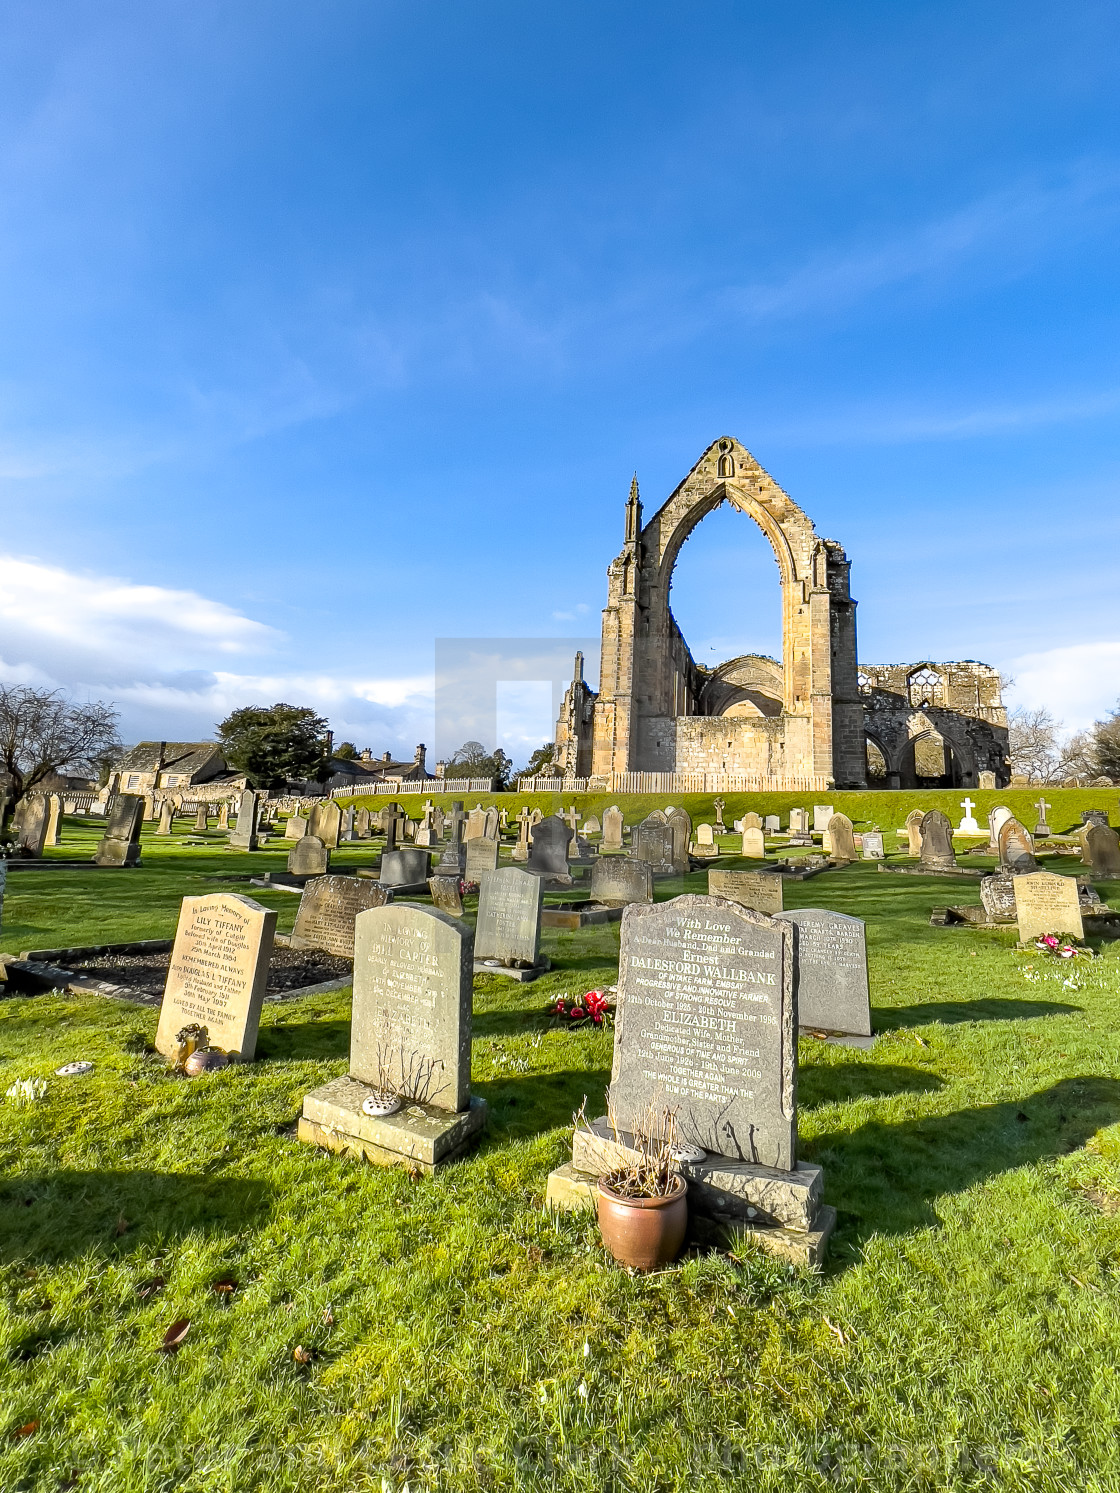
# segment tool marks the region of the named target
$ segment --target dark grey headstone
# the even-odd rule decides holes
[[[649,863],[635,858],[623,856],[599,857],[592,869],[590,895],[592,901],[610,906],[616,906],[634,903],[653,903],[653,872]]]
[[[663,904],[629,906],[623,914],[614,1054],[610,1094],[616,1116],[624,1130],[648,1128],[650,1111],[674,1110],[680,1138],[719,1154],[790,1171],[796,1160],[796,1003],[793,985],[793,929],[784,922],[716,898],[685,895]]]
[[[439,912],[400,904],[362,911],[356,919],[350,1069],[352,1076],[377,1088],[386,1086],[412,1100],[452,1111],[464,1111],[470,1103],[470,1075],[473,963],[473,936],[468,928]]]
[[[1109,824],[1109,817],[1107,811],[1103,810],[1087,810],[1080,813],[1080,822],[1084,825],[1093,824],[1108,828]]]
[[[143,797],[130,795],[119,795],[115,800],[107,823],[105,835],[98,844],[94,859],[96,864],[106,866],[128,866],[136,864],[141,856],[139,843],[145,804]]]
[[[258,847],[258,829],[259,797],[257,793],[251,790],[246,790],[240,795],[235,827],[230,836],[229,843],[231,847],[256,851]]]
[[[871,1036],[865,924],[857,918],[823,909],[797,909],[775,915],[797,927],[796,955],[798,1020],[800,1027],[861,1036]]]
[[[939,810],[932,810],[923,817],[920,828],[921,839],[920,864],[932,871],[949,869],[956,866],[956,859],[952,841],[952,825],[947,816]]]
[[[662,811],[655,810],[635,827],[633,838],[633,858],[648,862],[654,875],[678,875],[678,867],[674,859],[674,837],[672,829]]]
[[[309,880],[303,889],[291,937],[292,947],[315,947],[346,958],[353,958],[355,919],[359,913],[374,907],[385,906],[393,894],[374,881],[350,876],[326,875]]]
[[[683,875],[690,870],[689,849],[693,836],[693,825],[691,817],[685,810],[674,807],[672,812],[666,812],[665,818],[673,833],[673,853],[672,857],[674,874]]]
[[[573,833],[561,817],[555,815],[543,819],[535,826],[527,864],[529,870],[541,874],[565,877],[569,876],[568,863],[568,847]]]
[[[1086,831],[1084,835],[1085,852],[1093,875],[1103,878],[1112,879],[1120,877],[1120,839],[1115,831],[1108,827],[1093,824]]]
[[[287,858],[287,871],[293,875],[318,877],[326,874],[329,868],[330,856],[329,850],[319,838],[306,832],[294,845]]]
[[[382,885],[393,887],[420,886],[427,882],[431,869],[431,854],[425,850],[417,848],[403,848],[395,850],[385,850],[382,855],[381,867],[378,878]]]
[[[475,960],[498,960],[502,965],[533,968],[538,962],[543,894],[543,880],[518,867],[507,867],[484,874],[481,881],[475,937]]]

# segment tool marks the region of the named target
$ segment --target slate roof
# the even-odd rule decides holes
[[[213,742],[163,742],[163,760],[159,770],[193,774],[202,769],[217,756],[221,755],[219,746]],[[141,742],[129,750],[116,765],[116,770],[126,772],[131,771],[154,772],[159,762],[161,742]]]

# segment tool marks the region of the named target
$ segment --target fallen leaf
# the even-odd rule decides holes
[[[173,1353],[180,1347],[189,1332],[190,1324],[190,1319],[179,1319],[170,1326],[165,1333],[161,1350],[166,1353]]]
[[[334,1324],[334,1317],[330,1306],[328,1305],[324,1310],[321,1320],[324,1324],[329,1326]]]
[[[302,1365],[310,1364],[314,1357],[314,1351],[305,1347],[297,1345],[293,1352],[293,1357],[296,1362]]]
[[[119,1237],[125,1234],[129,1227],[129,1222],[122,1214],[119,1215],[115,1229],[115,1235]]]
[[[13,1438],[20,1438],[28,1436],[32,1434],[39,1429],[40,1423],[38,1420],[31,1420],[11,1433]]]
[[[210,1289],[228,1301],[231,1296],[238,1288],[239,1282],[231,1277],[224,1277],[213,1282]]]

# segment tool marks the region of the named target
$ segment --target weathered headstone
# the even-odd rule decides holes
[[[623,856],[599,857],[592,870],[590,896],[592,902],[608,906],[618,906],[636,902],[650,904],[653,900],[653,873],[649,863],[635,858]]]
[[[1043,872],[1014,876],[1014,892],[1020,941],[1026,943],[1046,934],[1071,934],[1080,941],[1084,935],[1077,884],[1074,878]]]
[[[1051,833],[1047,818],[1047,811],[1052,805],[1045,800],[1044,796],[1041,796],[1034,806],[1038,815],[1033,833],[1035,838],[1041,838],[1048,837]]]
[[[370,836],[370,812],[368,808],[363,807],[357,811],[355,826],[356,834],[359,839],[368,839]]]
[[[651,1112],[674,1111],[679,1139],[721,1155],[788,1171],[796,1164],[796,1004],[793,986],[793,930],[789,925],[721,899],[683,895],[663,904],[629,906],[623,914],[614,1053],[610,1093],[616,1120],[625,1131],[648,1129]]]
[[[864,831],[861,837],[861,855],[863,860],[885,860],[885,854],[883,834],[878,831]]]
[[[296,811],[291,814],[286,822],[285,831],[285,839],[293,842],[301,839],[307,834],[310,822]]]
[[[473,839],[482,837],[485,833],[486,823],[486,812],[479,805],[468,813],[464,838],[467,843]]]
[[[378,879],[382,885],[389,887],[411,887],[424,888],[431,873],[431,854],[422,848],[414,847],[383,851]]]
[[[49,807],[45,841],[46,846],[57,847],[61,845],[62,799],[58,794],[51,794],[48,799]]]
[[[16,843],[22,851],[34,858],[41,858],[46,841],[49,818],[49,806],[45,796],[38,794],[23,799],[19,805],[13,827],[16,832]]]
[[[219,805],[218,820],[218,830],[223,831],[228,830],[229,824],[229,812],[230,806],[228,801],[224,801]]]
[[[749,828],[764,829],[763,819],[760,815],[752,811],[743,815],[740,823],[742,831]]]
[[[593,815],[584,820],[583,828],[585,835],[598,834],[601,832],[601,825],[599,819]]]
[[[248,850],[256,850],[258,846],[258,827],[259,795],[252,790],[246,789],[240,797],[235,828],[230,834],[229,843],[231,847]]]
[[[1004,822],[999,832],[999,856],[1001,865],[1009,869],[1013,874],[1020,875],[1027,874],[1038,870],[1038,864],[1034,854],[1033,842],[1026,828],[1016,818],[1010,818]]]
[[[828,829],[830,821],[834,817],[835,811],[833,805],[813,805],[813,832],[822,833]]]
[[[603,828],[601,844],[601,851],[621,851],[623,844],[623,837],[624,817],[622,811],[616,806],[612,806],[605,811],[603,818]]]
[[[997,787],[995,771],[984,770],[979,772],[978,777],[978,786],[980,790],[985,791],[993,790]]]
[[[260,1012],[266,988],[277,915],[244,896],[220,893],[183,899],[162,1002],[155,1046],[165,1057],[173,1058],[178,1052],[177,1032],[194,1023],[206,1028],[210,1047],[246,1062],[254,1058]]]
[[[1106,828],[1109,827],[1109,818],[1107,810],[1087,810],[1081,812],[1080,817],[1082,825],[1088,825],[1095,824]]]
[[[480,883],[482,876],[497,869],[499,853],[499,845],[497,840],[482,836],[469,839],[466,843],[466,862],[465,877],[468,881]]]
[[[326,875],[308,880],[303,889],[291,936],[291,946],[318,948],[345,958],[354,958],[355,917],[369,908],[385,906],[393,894],[375,881],[351,876]]]
[[[952,843],[952,826],[947,816],[941,810],[932,810],[923,817],[920,827],[921,843],[920,859],[922,867],[932,872],[956,868],[956,858]]]
[[[783,907],[783,883],[780,875],[769,872],[746,872],[713,869],[708,872],[708,892],[710,896],[720,897],[756,911],[771,915],[781,911]]]
[[[534,827],[527,868],[535,873],[553,877],[568,878],[568,848],[573,832],[560,816],[554,815],[544,819]]]
[[[484,837],[495,841],[499,841],[501,829],[499,810],[495,806],[491,806],[486,811],[484,825]]]
[[[195,833],[201,833],[206,832],[208,828],[208,810],[205,802],[200,802],[196,808]]]
[[[476,928],[474,953],[476,968],[484,961],[493,961],[510,968],[532,969],[538,965],[543,891],[543,879],[517,867],[507,867],[484,874],[481,880]]]
[[[742,832],[741,855],[748,858],[765,858],[765,839],[763,829],[756,827],[744,827]]]
[[[857,859],[852,821],[846,815],[833,813],[825,827],[828,837],[827,849],[833,861],[851,862]]]
[[[925,811],[915,809],[909,813],[905,822],[905,826],[908,838],[908,854],[912,856],[920,856],[922,844],[921,826]]]
[[[173,832],[173,820],[174,814],[172,801],[165,798],[161,805],[159,821],[155,834],[159,836],[170,836]]]
[[[106,866],[133,866],[140,860],[140,838],[144,809],[144,798],[131,795],[118,795],[114,803],[107,822],[105,835],[99,842],[94,857],[95,864]]]
[[[989,838],[989,850],[993,853],[998,853],[999,839],[999,834],[1003,824],[1008,820],[1014,817],[1011,810],[1004,806],[996,806],[988,812]]]
[[[330,849],[337,848],[340,840],[342,812],[339,805],[334,799],[321,799],[312,806],[310,813],[307,833],[319,839]]]
[[[998,872],[981,878],[979,889],[980,897],[988,922],[1015,922],[1016,916],[1014,877],[1005,867]]]
[[[290,875],[317,877],[328,874],[330,859],[330,850],[319,838],[308,831],[295,843],[287,858],[287,869]]]
[[[1084,839],[1086,857],[1093,875],[1102,879],[1120,879],[1120,838],[1115,831],[1110,828],[1094,824],[1087,827]]]
[[[340,842],[350,842],[356,839],[355,821],[356,815],[354,807],[350,805],[342,812],[340,828]]]
[[[778,815],[766,815],[763,821],[763,829],[765,834],[775,835],[779,833],[781,828],[780,819]]]
[[[461,801],[455,800],[450,818],[450,838],[443,848],[436,872],[441,875],[453,875],[461,879],[465,873],[466,855],[463,839],[464,818]]]
[[[673,832],[673,860],[675,873],[680,875],[687,874],[690,868],[689,859],[689,846],[692,840],[693,827],[691,818],[686,811],[678,807],[670,807],[666,812],[665,818]]]
[[[797,1013],[800,1028],[843,1033],[869,1039],[871,1030],[865,924],[860,919],[824,909],[799,909],[781,913],[780,917],[796,925]]]
[[[812,845],[812,839],[809,828],[809,816],[807,810],[796,808],[790,811],[789,827],[790,841],[791,845]]]
[[[433,903],[437,910],[455,917],[461,917],[463,912],[459,876],[432,875],[428,883]]]
[[[672,829],[661,811],[655,810],[635,827],[633,841],[633,854],[635,858],[648,862],[654,875],[674,875],[678,871],[674,861],[674,841]]]

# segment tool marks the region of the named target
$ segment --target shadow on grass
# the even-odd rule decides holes
[[[148,1253],[191,1231],[232,1234],[262,1218],[270,1205],[272,1190],[266,1182],[250,1179],[139,1171],[57,1172],[20,1175],[0,1184],[0,1261],[57,1260],[76,1256],[95,1246],[111,1254],[127,1254],[139,1249]]]
[[[827,1200],[838,1208],[842,1229],[854,1228],[858,1241],[874,1233],[896,1234],[938,1224],[935,1199],[959,1192],[1006,1171],[1054,1158],[1077,1149],[1099,1130],[1120,1120],[1120,1081],[1109,1077],[1089,1076],[1063,1080],[1028,1097],[897,1124],[870,1122],[852,1132],[825,1134],[806,1144],[801,1157],[825,1167]]]
[[[501,1009],[485,1012],[474,1011],[472,1022],[473,1037],[492,1037],[534,1034],[558,1025],[557,1019],[551,1013],[550,1008],[556,997],[542,995],[539,1006],[534,1009],[517,1010]]]
[[[872,1007],[872,1027],[876,1034],[893,1030],[938,1023],[949,1024],[978,1021],[1013,1020],[1080,1013],[1084,1008],[1070,1003],[1052,1001],[993,997],[966,1001],[932,1001],[910,1006]]]
[[[882,1097],[907,1092],[920,1093],[936,1091],[944,1087],[944,1081],[938,1075],[908,1066],[885,1064],[840,1063],[832,1065],[799,1065],[797,1088],[798,1105],[803,1109],[821,1104],[867,1097]]]
[[[587,1095],[589,1115],[599,1115],[604,1111],[604,1092],[610,1076],[610,1051],[605,1049],[603,1068],[498,1077],[482,1082],[472,1080],[472,1092],[484,1098],[490,1108],[491,1142],[500,1144],[503,1140],[571,1124],[573,1114]]]
[[[331,1059],[349,1057],[351,1026],[350,1020],[325,1019],[320,1021],[302,1022],[276,1022],[260,1029],[258,1038],[257,1057],[275,1060]]]

